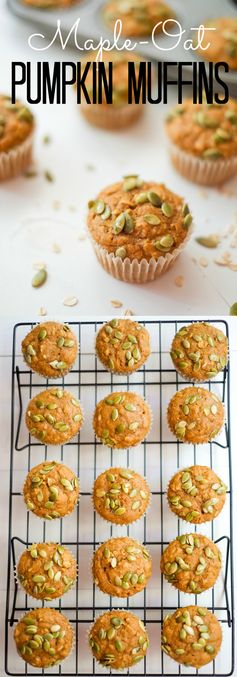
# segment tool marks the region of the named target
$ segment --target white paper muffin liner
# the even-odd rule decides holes
[[[129,526],[137,522],[141,519],[147,515],[150,509],[152,497],[152,493],[146,477],[143,475],[143,480],[144,478],[146,483],[149,496],[149,500],[145,509],[143,513],[139,516],[128,522],[115,522],[106,518],[99,512],[95,506],[94,501],[94,488],[96,480],[94,481],[92,491],[91,498],[93,510],[99,515],[102,520],[108,524],[112,524],[118,528],[124,526]],[[104,474],[104,472],[108,472],[113,469],[112,465],[111,467],[99,474]],[[120,466],[121,469],[127,470],[129,471],[134,469]],[[141,475],[135,471],[133,471],[137,474]],[[113,466],[118,468],[119,466]]]
[[[172,253],[168,252],[163,256],[161,255],[157,260],[152,257],[148,262],[145,258],[140,261],[136,259],[131,260],[127,257],[123,260],[119,257],[114,255],[113,253],[109,253],[90,236],[95,253],[99,262],[105,270],[115,278],[125,282],[140,284],[153,281],[168,270],[173,265],[185,246],[192,232],[192,228],[190,226],[183,241]]]
[[[182,150],[172,142],[168,141],[168,146],[173,164],[180,174],[190,181],[206,186],[214,186],[223,183],[234,176],[237,172],[237,155],[227,158],[223,158],[211,160],[200,158],[190,154]]]
[[[74,581],[72,585],[68,591],[56,597],[49,599],[45,600],[42,598],[35,597],[28,592],[24,587],[21,582],[18,576],[18,567],[20,559],[23,553],[28,549],[27,547],[21,552],[16,561],[13,571],[14,578],[16,582],[19,586],[22,591],[32,600],[51,602],[55,601],[60,600],[72,590],[75,586],[78,579],[79,571],[79,567],[72,552],[67,546],[62,546],[68,550],[73,558],[76,564],[76,576]],[[51,541],[49,542],[45,542],[44,545],[60,545],[62,544]],[[39,545],[36,542],[35,545]]]
[[[135,444],[128,447],[115,447],[117,446],[110,447],[110,445],[107,445],[105,441],[97,435],[97,434],[94,427],[94,419],[95,411],[94,411],[92,424],[96,439],[96,440],[104,446],[108,448],[110,448],[114,450],[122,451],[128,448],[134,448],[136,447],[144,441],[150,433],[153,423],[153,413],[150,405],[146,400],[146,399],[141,396],[144,401],[149,411],[150,415],[150,425],[148,430],[144,437],[141,439]],[[107,398],[108,397],[120,391],[115,391],[113,392],[108,394]],[[129,392],[135,392],[133,391],[124,391],[124,393]]]
[[[116,535],[118,536],[112,536],[107,539],[99,544],[93,552],[93,555],[91,559],[91,575],[93,584],[95,584],[96,588],[105,594],[115,596],[122,600],[126,600],[131,598],[143,591],[147,586],[152,574],[152,560],[150,552],[148,548],[141,542],[131,536],[122,536]],[[130,595],[126,594],[122,595],[113,595],[113,594],[103,590],[100,586],[96,581],[94,577],[93,570],[94,557],[97,551],[102,545],[106,545],[110,540],[116,540],[117,538],[121,539],[125,538],[129,538],[130,540],[134,541],[134,546],[135,544],[141,548],[144,547],[149,552],[151,564],[151,573],[147,581],[143,587],[139,590]]]
[[[7,180],[16,176],[20,173],[30,164],[32,159],[33,139],[34,134],[31,134],[21,143],[7,152],[0,152],[0,181]]]
[[[113,370],[109,368],[109,367],[99,354],[96,347],[96,340],[98,335],[104,328],[106,326],[109,324],[110,320],[105,321],[95,336],[94,343],[94,351],[96,355],[96,356],[100,362],[106,370],[108,372],[114,375],[119,375],[128,376],[134,373],[140,369],[146,362],[149,358],[151,353],[151,351],[144,361],[137,366],[136,368],[132,368],[131,370],[121,371]],[[118,318],[110,318],[113,319],[124,319],[122,320],[131,319],[133,322],[132,318],[128,318],[122,317],[123,318],[116,317]],[[134,319],[134,324],[141,324],[135,320]],[[149,335],[149,339],[150,339],[150,335],[146,327],[146,330]]]
[[[118,130],[130,125],[136,121],[140,116],[143,110],[142,106],[134,103],[130,104],[125,104],[120,107],[110,104],[104,106],[101,104],[88,104],[82,101],[80,108],[81,112],[88,122],[93,125],[100,128],[112,130]]]
[[[72,632],[72,645],[69,653],[63,658],[48,666],[44,666],[43,670],[48,670],[53,668],[58,665],[60,665],[70,657],[72,653],[75,649],[76,642],[75,631],[71,622],[67,617],[62,611],[58,612],[67,619],[70,625]],[[18,625],[18,623],[24,619],[24,617],[32,611],[34,611],[37,609],[32,607],[32,608],[22,613],[19,618],[16,625]],[[21,659],[29,665],[31,665],[34,669],[38,670],[34,666],[25,659],[18,650],[17,646],[16,645],[16,650]],[[51,607],[43,607],[46,608],[50,608],[51,610]],[[38,668],[38,669],[42,669],[43,668]]]

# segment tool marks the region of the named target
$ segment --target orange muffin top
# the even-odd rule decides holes
[[[161,22],[157,30],[162,30],[162,23],[166,20],[174,17],[174,13],[170,7],[166,3],[161,0],[110,0],[106,3],[103,14],[105,22],[107,23],[111,30],[113,30],[116,20],[119,19],[123,22],[123,27],[122,34],[125,36],[133,36],[137,37],[147,35],[149,35],[158,22]]]
[[[149,261],[152,257],[156,260],[168,253],[171,253],[180,246],[187,236],[187,231],[193,220],[188,207],[182,198],[171,191],[163,184],[143,181],[136,175],[125,176],[123,181],[109,186],[100,192],[96,199],[89,202],[88,228],[93,239],[108,252],[123,259],[127,257],[131,260],[137,259],[139,261],[145,259]]]
[[[172,658],[179,663],[199,669],[214,659],[219,651],[222,643],[222,632],[220,623],[214,614],[205,608],[191,605],[176,610],[172,615],[168,614],[164,619],[162,631],[162,649]]]
[[[34,119],[32,114],[27,107],[19,101],[14,104],[11,103],[10,97],[4,95],[0,95],[0,152],[7,152],[25,141],[27,137],[31,134],[34,126]]]
[[[170,140],[182,150],[200,158],[213,160],[221,158],[227,158],[237,154],[237,101],[231,98],[227,104],[193,104],[192,99],[186,99],[183,103],[175,107],[168,116],[166,124],[166,129]]]
[[[233,17],[220,17],[205,22],[205,27],[210,28],[215,28],[214,31],[207,30],[204,37],[202,45],[206,50],[200,49],[198,50],[203,59],[215,62],[224,61],[229,64],[230,69],[235,70],[237,69],[237,18]],[[209,47],[206,46],[210,43]]]

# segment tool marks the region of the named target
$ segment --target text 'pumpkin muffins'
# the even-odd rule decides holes
[[[176,369],[185,379],[199,381],[203,381],[208,380],[216,376],[219,372],[225,368],[228,360],[228,342],[227,338],[221,330],[207,323],[197,323],[182,327],[176,334],[173,340],[170,354]]]
[[[140,619],[134,614],[129,611],[122,610],[115,610],[106,612],[97,618],[93,625],[89,635],[89,643],[93,654],[97,661],[105,667],[117,670],[121,670],[132,666],[138,663],[146,654],[149,643],[149,639],[144,625]]]
[[[166,126],[172,162],[178,171],[189,180],[207,186],[216,185],[230,179],[237,171],[237,102],[232,98],[225,104],[193,104],[192,99],[186,99],[183,103],[175,107],[168,116]]]
[[[28,108],[18,100],[13,105],[9,96],[0,95],[0,182],[12,178],[25,170],[31,162],[32,156],[33,137],[34,127],[34,119],[32,114]]]
[[[113,89],[112,93],[113,103],[107,103],[104,90],[102,92],[102,103],[93,103],[93,70],[92,65],[87,73],[86,80],[86,88],[92,103],[87,103],[84,97],[80,105],[80,110],[89,123],[97,127],[111,130],[122,129],[135,122],[140,116],[145,107],[140,103],[128,103],[128,65],[131,60],[135,65],[137,69],[142,59],[132,52],[130,56],[128,51],[120,52],[113,50],[111,51],[103,51],[102,60],[105,66],[107,77],[108,75],[108,63],[111,62],[113,69]],[[94,53],[87,54],[84,67],[88,61],[92,63],[97,59]]]
[[[21,554],[17,567],[17,577],[26,593],[37,599],[47,600],[48,601],[60,597],[70,589],[75,582],[77,577],[77,563],[69,550],[65,547],[56,543],[35,543],[30,546]]]
[[[22,342],[22,352],[25,360],[32,370],[48,378],[58,378],[67,374],[70,370],[75,362],[78,350],[78,343],[75,335],[67,324],[63,324],[49,321],[35,326],[27,335]]]
[[[230,69],[237,70],[237,18],[235,17],[225,16],[227,17],[220,17],[206,21],[204,23],[206,29],[206,34],[204,33],[204,37],[202,45],[204,49],[198,49],[201,58],[213,62],[218,62],[223,61],[228,63]],[[211,28],[215,30],[207,30]]]
[[[130,282],[142,283],[153,280],[168,269],[172,265],[184,246],[187,239],[192,221],[192,217],[188,206],[182,198],[171,191],[165,185],[152,182],[142,181],[137,175],[125,176],[123,181],[109,186],[100,192],[96,199],[89,202],[88,228],[96,255],[104,269],[118,279]]]
[[[141,367],[147,359],[150,354],[150,337],[147,329],[140,324],[129,319],[113,319],[104,325],[99,331],[96,338],[96,351],[100,360],[108,370],[117,373],[132,373]]]
[[[24,483],[23,492],[25,502],[28,509],[38,516],[44,519],[50,520],[63,517],[73,511],[78,501],[79,495],[79,484],[78,479],[72,471],[64,464],[53,461],[46,461],[34,467],[29,472]]]
[[[95,410],[93,422],[95,434],[102,443],[110,447],[122,449],[135,446],[144,440],[150,430],[152,420],[150,408],[143,398],[134,392],[114,392],[110,394],[98,403]]]
[[[221,568],[221,554],[216,544],[204,535],[193,533],[195,534],[184,534],[179,536],[166,547],[161,558],[160,567],[162,572],[169,583],[182,592],[198,594],[212,587],[215,583],[219,575]]]
[[[54,445],[66,443],[79,432],[83,422],[83,415],[80,403],[70,392],[54,387],[40,393],[30,400],[26,412],[25,420],[30,434],[38,439],[41,443]]]
[[[194,386],[190,386],[175,393],[168,406],[167,414],[168,424],[170,429],[177,439],[186,442],[196,444],[205,443],[215,438],[222,429],[224,421],[224,408],[222,403],[214,393],[206,389]]]
[[[110,595],[120,597],[130,597],[145,588],[152,572],[152,566],[150,554],[146,548],[137,541],[128,537],[123,537],[119,538],[111,538],[100,546],[96,551],[93,560],[93,577],[96,584],[101,591]]]
[[[192,605],[178,609],[172,614],[167,615],[163,622],[162,633],[162,649],[174,660],[184,665],[193,667],[198,669],[205,665],[214,659],[218,653],[220,649],[222,641],[222,633],[221,626],[215,615],[205,608]]]
[[[146,511],[150,501],[151,493],[148,485],[144,477],[129,468],[112,467],[99,475],[95,481],[93,491],[93,501],[95,509],[105,520],[118,524],[129,524],[140,518]]]
[[[61,613],[51,608],[40,608],[32,610],[23,616],[17,624],[15,628],[14,635],[17,651],[22,658],[28,663],[34,667],[39,668],[48,668],[60,663],[70,654],[73,643],[73,631],[72,626],[66,617]]]
[[[173,512],[181,518],[189,522],[198,524],[212,520],[219,515],[225,503],[227,487],[211,468],[205,466],[195,465],[179,471],[172,477],[168,486],[167,495],[169,506]]]
[[[103,10],[103,14],[104,20],[111,30],[112,32],[114,29],[114,25],[118,18],[123,22],[122,31],[122,36],[132,36],[137,37],[142,36],[151,35],[154,27],[158,24],[156,31],[162,31],[162,22],[174,17],[174,13],[168,4],[167,4],[161,0],[107,0]]]

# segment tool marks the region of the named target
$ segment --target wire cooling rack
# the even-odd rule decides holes
[[[94,348],[95,336],[102,322],[69,322],[81,343],[77,364],[63,380],[48,381],[31,372],[22,360],[20,349],[21,340],[35,324],[21,323],[15,326],[13,336],[11,424],[9,526],[8,575],[6,609],[5,670],[8,675],[26,675],[45,674],[28,665],[17,655],[13,638],[14,626],[24,612],[32,608],[41,606],[41,602],[28,597],[19,587],[14,578],[14,568],[21,551],[34,541],[56,541],[68,546],[77,560],[79,568],[79,578],[75,587],[60,599],[48,604],[62,611],[72,622],[75,632],[75,646],[70,656],[61,665],[46,671],[48,675],[103,675],[109,672],[94,661],[88,646],[87,633],[95,617],[107,609],[125,607],[135,612],[146,624],[150,639],[150,646],[146,658],[127,672],[141,677],[145,675],[168,676],[197,674],[197,670],[180,666],[160,651],[160,637],[162,621],[167,612],[172,611],[177,607],[195,603],[206,606],[216,614],[222,625],[223,633],[222,648],[217,658],[199,671],[200,675],[232,675],[234,668],[233,570],[232,551],[232,497],[229,402],[229,367],[205,386],[220,396],[225,405],[226,425],[215,442],[196,446],[177,442],[170,433],[166,421],[166,407],[175,391],[188,385],[174,370],[169,353],[171,342],[175,332],[187,321],[183,320],[141,320],[151,334],[152,352],[146,364],[132,376],[110,375],[96,358]],[[92,554],[99,544],[112,536],[120,536],[127,534],[145,543],[151,552],[153,563],[153,574],[146,589],[127,600],[109,597],[98,590],[93,584],[90,570]],[[194,530],[204,533],[218,543],[223,559],[223,571],[214,588],[198,596],[183,594],[173,588],[160,576],[159,563],[161,554],[167,543],[179,534]],[[125,450],[111,450],[96,441],[92,427],[92,418],[95,404],[110,391],[132,389],[146,398],[153,410],[153,425],[147,439],[137,447]],[[195,463],[211,466],[229,487],[225,508],[213,522],[195,527],[179,520],[169,510],[166,499],[166,489],[169,479],[178,469]],[[152,500],[148,515],[129,527],[119,527],[105,522],[94,512],[91,500],[92,486],[97,475],[113,464],[130,467],[146,476],[152,490]],[[80,398],[85,412],[85,421],[79,436],[65,446],[48,448],[29,437],[24,421],[24,412],[30,398],[45,388],[56,383],[68,388]],[[81,497],[79,505],[73,513],[62,520],[46,522],[26,511],[22,497],[22,487],[28,469],[46,459],[62,461],[81,477]],[[228,324],[222,320],[211,321],[228,336]]]

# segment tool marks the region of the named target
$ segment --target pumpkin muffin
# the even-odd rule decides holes
[[[196,465],[178,471],[172,478],[168,486],[167,497],[170,509],[181,518],[186,521],[197,524],[212,520],[218,516],[225,504],[227,487],[211,468],[205,466]]]
[[[199,322],[186,326],[182,327],[176,334],[173,340],[170,354],[176,369],[186,380],[205,381],[214,377],[226,366],[228,359],[228,342],[227,338],[221,330],[205,322]]]
[[[218,653],[220,649],[222,641],[222,633],[221,626],[215,615],[205,608],[192,605],[186,607],[177,609],[172,615],[168,614],[164,620],[162,630],[162,648],[169,656],[181,664],[199,669],[214,659]]]
[[[175,393],[168,406],[167,417],[169,428],[178,440],[185,442],[196,444],[204,443],[213,440],[220,432],[224,423],[224,408],[222,403],[218,397],[212,392],[206,389],[194,386],[190,386]]]
[[[137,541],[128,537],[122,537],[120,538],[112,538],[101,545],[96,551],[94,555],[92,568],[94,581],[101,591],[110,595],[118,597],[129,597],[139,592],[145,588],[152,572],[152,564],[150,555],[146,548]]]
[[[146,654],[149,643],[149,639],[144,625],[140,619],[134,614],[129,611],[116,609],[112,611],[108,611],[97,618],[93,625],[89,635],[89,644],[96,659],[102,666],[116,670],[121,670],[132,666],[138,663]]]
[[[38,516],[44,519],[51,520],[57,518],[61,518],[73,511],[79,499],[79,486],[78,479],[70,469],[63,464],[53,461],[46,461],[34,467],[30,470],[26,478],[23,489],[24,500],[28,509]]]
[[[103,52],[102,61],[105,66],[107,77],[108,75],[109,61],[113,66],[113,103],[107,103],[104,91],[102,93],[102,103],[93,103],[93,69],[91,65],[86,78],[86,86],[91,102],[92,103],[88,103],[83,96],[81,103],[80,109],[87,121],[93,125],[100,128],[112,130],[116,130],[124,128],[137,121],[144,109],[143,103],[128,103],[128,65],[130,61],[134,63],[137,70],[143,58],[137,56],[133,51],[130,56],[128,51],[120,52],[114,50]],[[96,59],[95,54],[89,52],[83,65],[86,66],[87,61],[93,63]]]
[[[17,576],[18,580],[24,589],[26,593],[37,599],[47,600],[48,601],[60,597],[70,589],[76,581],[77,575],[77,564],[71,553],[67,548],[56,543],[34,543],[27,548],[21,555],[17,567]]]
[[[154,182],[143,181],[136,175],[124,177],[123,181],[109,186],[100,192],[96,199],[89,202],[88,228],[96,255],[103,268],[115,277],[124,281],[141,283],[153,280],[168,269],[175,260],[184,246],[192,220],[188,206],[182,198],[171,191],[163,184],[158,184]]]
[[[151,494],[150,489],[145,478],[131,469],[116,467],[112,467],[99,475],[95,481],[93,491],[93,503],[96,511],[107,521],[117,524],[129,524],[140,518],[146,511],[150,502]]]
[[[163,22],[174,17],[174,13],[167,3],[160,0],[107,0],[103,12],[103,17],[105,22],[113,32],[115,23],[119,18],[122,22],[122,36],[127,36],[140,37],[150,35],[157,23],[156,32],[161,31]]]
[[[35,326],[27,335],[22,342],[22,350],[23,356],[26,362],[31,369],[36,372],[47,378],[58,378],[67,374],[71,369],[76,359],[78,351],[78,343],[75,335],[67,324],[63,324],[49,321]]]
[[[104,325],[99,331],[96,338],[96,351],[99,358],[106,368],[112,372],[124,374],[133,372],[139,369],[144,363],[150,355],[150,335],[146,328],[137,322],[127,319],[113,319]]]
[[[29,6],[39,9],[63,9],[69,7],[74,4],[78,4],[81,0],[22,0],[23,3]]]
[[[203,535],[194,533],[195,534],[184,534],[178,537],[169,544],[162,554],[160,565],[161,571],[169,583],[182,592],[198,594],[212,587],[215,583],[219,575],[221,568],[221,553],[215,543]]]
[[[66,617],[61,613],[51,608],[39,608],[30,611],[17,623],[14,633],[14,637],[18,654],[28,663],[34,667],[39,668],[48,668],[60,663],[70,654],[73,643],[73,631],[72,626]]]
[[[204,22],[206,28],[214,28],[214,31],[207,30],[202,43],[204,49],[199,49],[198,51],[202,59],[216,63],[222,61],[227,62],[231,70],[237,70],[237,17],[220,17]]]
[[[193,104],[192,99],[186,99],[183,103],[175,107],[168,116],[166,124],[166,131],[168,136],[170,152],[172,161],[177,170],[187,179],[203,185],[216,185],[225,181],[233,176],[237,171],[237,101],[231,99],[225,105],[204,103]]]
[[[53,387],[38,394],[29,402],[25,415],[26,424],[30,434],[45,444],[50,444],[54,445],[67,443],[72,438],[78,434],[83,422],[83,415],[80,402],[68,391]]]
[[[94,415],[93,424],[95,433],[98,439],[104,444],[110,447],[121,449],[138,445],[149,433],[152,421],[150,408],[141,396],[133,392],[113,392],[107,396],[97,404]]]
[[[13,105],[9,96],[0,95],[0,181],[6,180],[12,178],[25,170],[31,162],[32,158],[33,135],[34,129],[34,119],[32,114],[28,108],[18,100]]]

